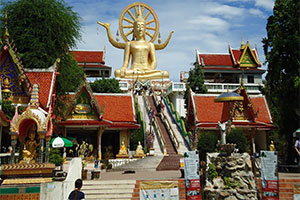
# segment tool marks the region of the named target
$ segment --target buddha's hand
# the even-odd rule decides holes
[[[98,24],[104,27],[108,30],[109,30],[110,24],[108,23],[103,23],[99,21],[97,21]]]

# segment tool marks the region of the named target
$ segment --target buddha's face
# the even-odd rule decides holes
[[[134,34],[137,39],[139,39],[144,38],[145,34],[145,22],[141,20],[142,21],[136,21],[134,24]]]

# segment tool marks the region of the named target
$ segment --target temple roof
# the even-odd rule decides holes
[[[205,66],[208,68],[212,66],[213,67],[217,68],[219,67],[223,68],[230,67],[247,67],[246,70],[250,67],[257,68],[257,67],[261,67],[261,63],[259,61],[258,55],[256,49],[251,49],[251,48],[248,41],[245,47],[244,45],[239,49],[232,49],[229,45],[229,53],[227,54],[207,54],[199,53],[197,50],[197,61],[200,65],[204,67]]]
[[[105,66],[105,50],[101,51],[70,51],[71,55],[72,53],[79,66],[89,68],[110,68],[108,69],[112,68],[108,66]]]
[[[55,87],[56,79],[57,73],[56,75],[57,69],[57,62],[55,62],[52,66],[47,69],[26,69],[26,74],[30,81],[31,85],[35,84],[33,83],[38,83],[40,88],[39,97],[40,104],[44,109],[48,109],[50,105],[54,103],[54,98],[51,97],[55,95]]]
[[[111,128],[131,128],[135,129],[140,127],[136,120],[134,102],[132,94],[127,94],[107,93],[103,94],[97,93],[93,93],[88,83],[85,80],[82,85],[78,88],[76,94],[70,94],[69,96],[72,100],[67,103],[69,106],[68,110],[65,115],[65,121],[60,120],[59,124],[67,126],[77,125],[98,126],[105,126]]]
[[[228,104],[224,103],[214,102],[218,95],[212,94],[196,94],[192,93],[192,99],[193,107],[195,115],[195,126],[198,128],[203,128],[218,129],[218,121],[223,122],[228,120],[229,113]],[[233,119],[232,124],[237,126],[246,127],[253,127],[266,129],[270,129],[274,128],[270,112],[265,96],[261,95],[257,95],[255,96],[249,96],[250,100],[247,105],[252,104],[248,111],[245,108],[245,114],[248,118],[245,120],[239,120]],[[244,100],[245,101],[249,100],[246,97]]]

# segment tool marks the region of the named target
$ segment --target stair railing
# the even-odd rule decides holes
[[[154,117],[154,121],[153,126],[154,124],[154,130],[156,130],[158,137],[158,141],[160,145],[161,149],[161,151],[165,154],[163,155],[167,154],[166,147],[166,143],[164,137],[162,136],[162,132],[159,126],[156,118]],[[149,113],[149,112],[151,108],[150,104],[148,100],[145,96],[143,96],[144,102],[146,106],[147,113]],[[151,119],[149,119],[149,123],[151,123]],[[152,114],[154,115],[154,113]]]
[[[165,115],[164,112],[161,112],[162,121],[165,126],[167,131],[171,138],[172,142],[175,146],[177,153],[180,154],[179,149],[180,145],[173,129],[173,128],[170,123],[168,119]],[[154,95],[155,105],[157,106],[158,99],[156,95]]]

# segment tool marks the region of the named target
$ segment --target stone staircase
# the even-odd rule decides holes
[[[179,170],[180,166],[180,157],[177,153],[177,151],[173,144],[166,128],[161,118],[162,117],[156,116],[155,117],[162,132],[162,137],[164,137],[166,147],[167,155],[165,155],[160,163],[156,169],[156,170],[160,171],[167,170]],[[157,110],[155,105],[154,98],[151,96],[148,97],[148,99],[151,107],[157,114]]]
[[[91,180],[87,181],[84,181],[83,184],[82,190],[85,194],[85,199],[88,200],[119,200],[131,200],[135,186],[136,182],[136,180]]]

